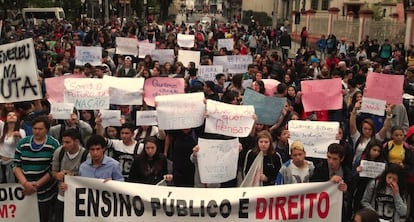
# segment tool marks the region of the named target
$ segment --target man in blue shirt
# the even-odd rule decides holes
[[[109,180],[113,180],[124,181],[124,178],[122,174],[119,162],[110,157],[105,155],[106,142],[105,138],[99,135],[92,135],[87,142],[86,147],[89,150],[90,158],[80,165],[79,174],[80,176],[94,178]]]

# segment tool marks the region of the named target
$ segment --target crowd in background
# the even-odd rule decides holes
[[[347,42],[345,37],[339,39],[333,34],[322,36],[312,48],[305,26],[301,32],[300,46],[294,58],[290,56],[292,40],[285,25],[280,25],[274,29],[255,23],[245,26],[238,23],[221,23],[214,20],[207,26],[197,23],[192,26],[182,23],[169,22],[159,25],[152,21],[146,24],[115,19],[105,25],[85,18],[72,21],[52,21],[41,23],[29,22],[14,26],[9,22],[4,22],[1,37],[2,44],[10,43],[32,37],[35,44],[38,70],[41,81],[47,78],[65,75],[79,74],[92,78],[101,78],[105,75],[144,78],[159,77],[184,78],[186,82],[185,93],[204,92],[206,98],[240,106],[244,92],[243,81],[251,79],[253,84],[249,87],[259,93],[265,94],[263,79],[271,78],[280,81],[274,96],[288,98],[279,120],[273,125],[256,124],[248,137],[239,138],[240,150],[238,165],[239,175],[232,180],[217,184],[201,184],[197,170],[197,138],[229,140],[234,138],[204,132],[203,127],[178,130],[163,130],[155,126],[135,126],[135,111],[156,109],[146,105],[111,105],[111,109],[120,109],[122,116],[122,127],[103,127],[101,118],[97,110],[77,110],[66,121],[56,121],[49,115],[50,105],[47,99],[48,93],[43,83],[43,100],[2,104],[0,116],[0,131],[1,183],[20,182],[24,187],[26,195],[38,193],[42,221],[53,221],[49,215],[54,214],[54,221],[62,221],[63,213],[64,175],[76,175],[150,184],[166,181],[170,185],[182,187],[237,187],[259,153],[263,153],[263,173],[259,177],[264,186],[332,180],[344,194],[343,222],[355,217],[355,221],[374,221],[379,218],[389,221],[414,221],[413,203],[414,165],[413,153],[414,135],[414,99],[404,99],[403,104],[393,105],[387,104],[385,116],[376,116],[359,112],[368,71],[393,75],[405,75],[404,92],[414,96],[414,47],[387,41],[380,43],[368,36],[360,43]],[[111,49],[116,47],[115,37],[130,37],[155,43],[157,49],[173,49],[178,55],[177,33],[195,34],[194,47],[186,49],[201,51],[201,60],[184,64],[176,59],[174,63],[161,64],[148,55],[141,59],[131,55],[116,55]],[[289,132],[287,125],[290,120],[337,121],[341,123],[337,138],[340,142],[327,147],[327,159],[306,158],[306,148],[301,141],[289,142]],[[301,81],[342,78],[343,109],[312,112],[304,112],[302,101]],[[245,73],[221,73],[216,75],[216,81],[206,81],[198,76],[196,64],[214,65],[213,57],[221,55],[250,55],[254,58]],[[75,46],[102,46],[102,65],[76,66],[75,59]],[[384,171],[376,180],[359,176],[361,159],[387,163]],[[231,37],[234,41],[234,49],[217,48],[217,40]],[[53,212],[47,212],[54,207],[58,209]]]

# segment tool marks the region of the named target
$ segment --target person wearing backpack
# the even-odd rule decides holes
[[[405,140],[405,136],[403,128],[399,126],[394,126],[391,130],[391,140],[385,143],[384,146],[383,152],[387,162],[390,163],[394,163],[399,165],[407,172],[409,172],[413,166],[412,165],[412,153],[410,145],[403,140]]]
[[[62,145],[55,151],[53,155],[52,166],[52,173],[53,177],[58,183],[58,190],[59,190],[55,207],[55,222],[63,222],[64,202],[64,193],[67,189],[67,185],[64,181],[66,175],[76,176],[79,172],[79,168],[81,164],[85,161],[88,155],[88,151],[81,145],[81,136],[78,130],[74,129],[68,129],[62,133]]]
[[[75,129],[79,131],[81,135],[81,141],[84,145],[85,144],[87,139],[90,137],[93,131],[92,127],[87,123],[84,121],[79,119],[78,115],[74,112],[70,115],[70,118],[65,120],[64,121],[63,123],[52,126],[49,131],[49,135],[53,137],[60,142],[62,142],[62,136],[64,131],[70,129]]]
[[[121,169],[122,174],[125,180],[128,179],[132,163],[134,160],[134,158],[142,152],[143,148],[138,141],[135,140],[134,136],[134,132],[135,128],[132,124],[125,123],[119,128],[120,132],[120,139],[111,139],[105,138],[106,142],[106,149],[108,149],[108,155],[114,159],[119,162]],[[95,121],[96,123],[96,130],[97,134],[103,136],[104,134],[104,128],[102,124],[102,119],[99,114]]]

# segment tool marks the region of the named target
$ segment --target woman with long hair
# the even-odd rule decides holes
[[[186,68],[184,66],[182,62],[176,62],[176,63],[174,67],[174,74],[177,74],[177,76],[182,77],[186,76],[185,75]]]
[[[272,136],[269,132],[264,130],[257,134],[257,142],[255,147],[247,153],[244,166],[244,172],[245,176],[249,171],[254,161],[260,152],[263,152],[263,170],[260,176],[260,180],[263,184],[263,186],[275,185],[276,176],[278,173],[282,165],[281,158],[276,152],[273,146]]]
[[[130,173],[128,179],[129,182],[141,183],[154,185],[158,183],[162,180],[171,181],[172,175],[168,173],[168,166],[166,157],[158,151],[158,145],[156,137],[148,137],[145,141],[144,146],[144,150],[136,157],[132,163]]]
[[[90,125],[93,130],[93,132],[96,132],[95,127],[96,126],[95,119],[95,111],[93,110],[80,110],[80,118],[78,119],[82,120]]]
[[[161,74],[163,75],[165,75],[176,74],[174,73],[173,72],[172,64],[170,62],[166,62],[161,69]]]
[[[14,103],[5,103],[3,104],[2,105],[0,115],[0,120],[4,122],[6,121],[7,116],[8,112],[11,112],[16,110]]]
[[[362,208],[361,204],[361,200],[364,192],[366,189],[368,183],[373,180],[372,178],[364,177],[360,177],[359,174],[360,173],[364,170],[362,166],[361,168],[360,161],[362,160],[378,162],[385,163],[385,158],[383,152],[383,147],[382,145],[379,141],[375,140],[369,143],[366,148],[363,152],[361,156],[361,159],[356,161],[357,163],[356,170],[357,174],[355,174],[356,189],[354,193],[353,201],[354,205],[353,210],[356,211],[360,210]]]
[[[386,117],[383,126],[377,134],[376,129],[373,120],[369,118],[362,120],[361,129],[361,133],[357,127],[357,112],[361,107],[361,101],[355,103],[355,105],[351,113],[350,118],[350,135],[353,142],[353,146],[355,154],[353,160],[359,159],[362,153],[365,149],[367,145],[371,140],[376,139],[383,142],[386,137],[386,133],[391,126],[391,120],[392,116],[391,111],[391,107],[387,104],[386,113]]]
[[[16,181],[15,177],[13,172],[12,165],[17,143],[22,138],[26,136],[25,131],[20,128],[20,122],[16,112],[8,112],[6,116],[6,122],[0,121],[0,125],[2,125],[0,135],[0,161],[1,165],[0,172],[0,183],[15,183]]]
[[[389,164],[378,178],[374,180],[369,183],[361,201],[362,206],[373,210],[377,212],[380,218],[386,221],[399,222],[401,217],[405,216],[407,212],[407,205],[403,198],[405,191],[406,187],[405,174],[403,169],[397,164]]]
[[[243,74],[237,74],[232,76],[231,84],[227,87],[226,91],[235,91],[239,93],[239,95],[243,95],[245,90],[243,86]]]

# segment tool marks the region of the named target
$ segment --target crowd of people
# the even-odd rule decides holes
[[[41,221],[63,221],[65,175],[72,175],[149,184],[164,182],[171,186],[186,187],[237,187],[252,165],[256,157],[263,155],[263,168],[260,178],[262,186],[328,181],[338,183],[338,189],[344,193],[344,204],[342,221],[413,221],[414,215],[413,205],[414,163],[413,155],[414,133],[414,102],[404,100],[403,104],[387,104],[383,117],[362,113],[361,104],[368,71],[393,75],[405,75],[404,92],[414,96],[414,47],[405,48],[400,42],[393,47],[387,39],[382,45],[368,37],[358,44],[347,42],[343,37],[339,42],[333,34],[316,41],[316,50],[309,46],[307,28],[302,31],[301,47],[294,58],[289,58],[291,40],[286,27],[280,26],[276,29],[261,26],[257,22],[246,27],[238,23],[221,23],[214,21],[207,28],[197,23],[193,26],[168,22],[161,26],[153,22],[146,24],[114,19],[109,23],[103,24],[85,18],[72,21],[54,21],[35,24],[31,22],[14,26],[10,22],[4,21],[2,32],[2,45],[28,38],[34,38],[40,82],[47,78],[65,75],[80,74],[90,78],[101,78],[105,76],[148,78],[155,77],[184,78],[186,83],[185,93],[204,92],[206,99],[211,99],[234,105],[241,105],[244,92],[243,81],[251,79],[253,84],[249,87],[259,93],[266,94],[263,79],[274,79],[280,82],[274,96],[287,98],[286,104],[279,118],[273,125],[255,124],[249,137],[239,138],[240,148],[237,178],[217,184],[204,184],[200,182],[197,166],[197,154],[201,148],[197,145],[197,138],[228,140],[234,138],[204,132],[203,126],[197,128],[174,130],[163,130],[155,126],[136,126],[135,111],[157,109],[147,105],[111,105],[111,109],[120,109],[122,116],[122,127],[103,126],[98,110],[77,110],[65,121],[56,121],[50,114],[50,105],[47,91],[43,84],[43,100],[4,103],[1,107],[0,120],[0,154],[1,160],[0,183],[20,183],[24,188],[24,195],[37,194]],[[184,64],[178,61],[162,64],[147,54],[142,60],[133,55],[119,55],[111,53],[110,49],[116,47],[115,37],[129,37],[156,43],[156,49],[174,49],[178,54],[177,33],[193,34],[195,38],[193,50],[201,51],[201,60]],[[302,141],[295,141],[289,145],[289,131],[287,127],[290,120],[337,121],[341,123],[336,139],[341,142],[328,145],[326,159],[308,158]],[[301,81],[342,78],[343,109],[312,112],[304,112],[302,101]],[[197,73],[196,63],[207,65],[214,65],[213,56],[221,55],[253,55],[253,62],[244,73],[218,73],[215,81],[205,81]],[[102,46],[102,65],[75,65],[75,46]],[[361,160],[387,163],[382,174],[376,178],[359,177],[359,173],[364,170],[360,165]],[[235,41],[233,50],[217,47],[218,39],[231,38]],[[282,57],[273,47],[281,47]]]

